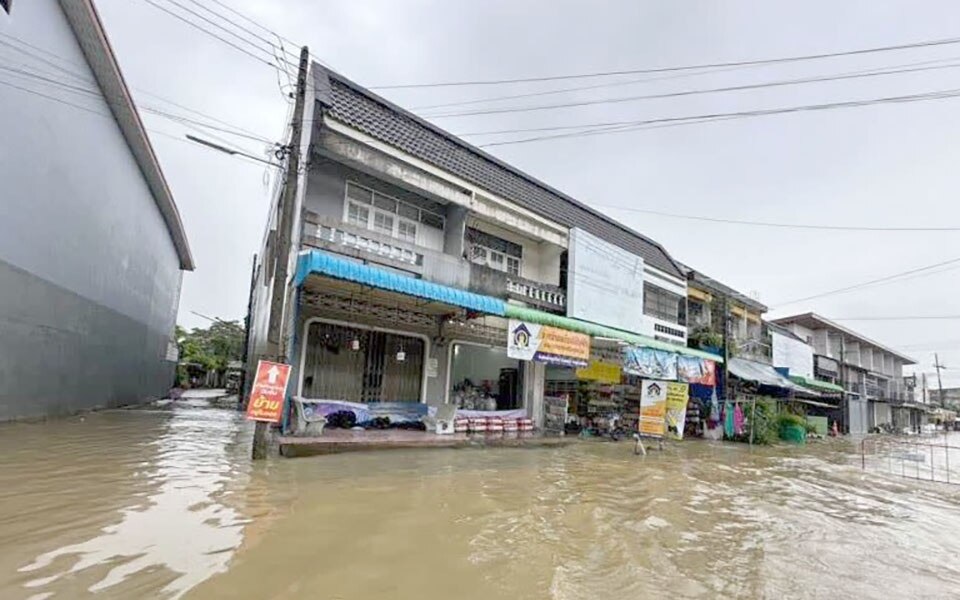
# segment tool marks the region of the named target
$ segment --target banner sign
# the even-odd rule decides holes
[[[641,395],[639,429],[641,435],[653,437],[664,437],[666,404],[669,382],[654,380],[642,380],[641,385]]]
[[[516,359],[542,362],[555,365],[573,367],[584,367],[588,364],[590,353],[590,339],[588,335],[510,318],[508,334],[508,356]]]
[[[576,369],[576,375],[578,379],[595,381],[600,383],[615,384],[620,384],[622,375],[620,365],[608,362],[591,360],[586,368]]]
[[[685,382],[711,386],[716,386],[716,363],[710,360],[694,357],[680,355],[677,358],[678,379]]]
[[[247,407],[246,417],[250,420],[263,421],[277,423],[281,423],[285,399],[285,393],[290,371],[290,365],[270,362],[260,360],[258,364],[256,374]]]
[[[689,400],[689,387],[687,383],[669,382],[667,388],[665,412],[666,432],[667,437],[678,440],[682,440],[684,430],[688,400]]]
[[[677,379],[677,355],[673,353],[649,348],[631,346],[624,349],[624,371],[630,374],[659,379],[672,380]]]

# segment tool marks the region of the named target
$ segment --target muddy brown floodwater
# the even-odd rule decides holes
[[[0,598],[181,598],[464,599],[709,598],[948,598],[960,596],[960,487],[914,482],[860,470],[859,459],[842,441],[797,448],[750,449],[740,444],[688,441],[641,459],[629,445],[587,441],[556,449],[438,450],[383,452],[249,463],[250,427],[234,412],[207,408],[200,402],[157,411],[111,411],[49,423],[0,426]]]

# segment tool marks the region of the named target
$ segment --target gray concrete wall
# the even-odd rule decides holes
[[[173,334],[181,281],[178,257],[165,224],[131,152],[102,97],[78,95],[69,99],[82,109],[0,85],[0,182],[0,366],[0,420],[62,414],[93,407],[127,404],[162,395],[172,382],[173,365],[165,360],[167,345]],[[90,90],[99,90],[56,0],[16,2],[11,17],[0,13],[4,32],[67,59]],[[43,92],[27,81],[23,86]],[[30,69],[39,67],[24,59]]]

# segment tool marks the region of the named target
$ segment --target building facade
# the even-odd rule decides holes
[[[294,365],[292,394],[301,398],[337,400],[362,404],[403,402],[434,405],[457,400],[458,405],[484,403],[499,410],[525,409],[534,417],[544,396],[545,364],[511,358],[507,350],[510,323],[517,320],[594,335],[593,354],[615,353],[623,338],[672,352],[707,356],[686,346],[686,273],[659,244],[470,145],[341,76],[315,63],[311,65],[304,120],[310,124],[299,143],[308,159],[300,179],[291,257],[275,257],[277,212],[273,209],[257,264],[251,315],[251,359],[265,353],[274,261],[289,260],[291,275],[284,314],[283,354]]]
[[[913,403],[913,391],[908,389],[904,382],[903,366],[915,364],[913,359],[814,313],[807,313],[772,320],[814,347],[814,375],[816,379],[840,385],[845,389],[845,426],[849,433],[861,434],[877,428],[892,428],[899,431],[907,429],[917,431],[922,424],[923,408]]]
[[[685,266],[688,275],[687,306],[688,341],[693,348],[722,348],[724,336],[724,323],[728,322],[729,355],[771,364],[771,337],[761,317],[768,311],[765,305],[698,271]]]
[[[177,210],[91,0],[35,0],[9,3],[0,10],[0,31],[12,40],[0,50],[4,64],[19,64],[26,73],[46,71],[50,66],[40,59],[37,48],[64,59],[77,76],[88,82],[91,93],[75,100],[82,108],[48,99],[37,79],[26,76],[0,88],[0,178],[3,182],[0,230],[0,420],[60,415],[97,407],[124,405],[163,395],[173,384],[177,357],[174,336],[182,273],[194,265]]]

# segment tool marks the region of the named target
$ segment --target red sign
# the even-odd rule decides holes
[[[281,423],[286,391],[291,365],[262,361],[258,362],[256,375],[247,408],[247,419],[277,423]]]

